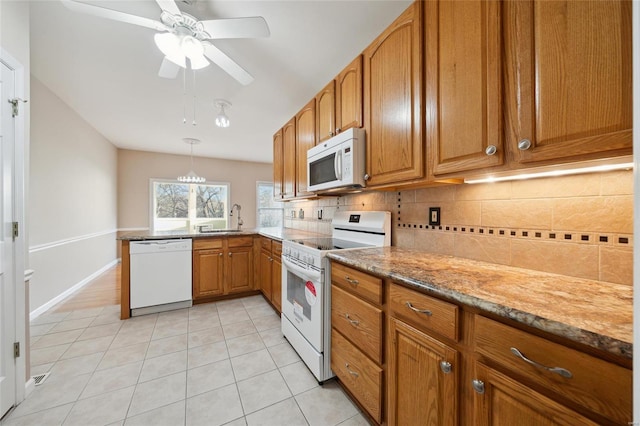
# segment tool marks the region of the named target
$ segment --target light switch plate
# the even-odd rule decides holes
[[[440,207],[430,207],[429,210],[429,225],[434,226],[439,226],[440,224]]]

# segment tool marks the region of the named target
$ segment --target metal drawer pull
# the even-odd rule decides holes
[[[428,316],[432,316],[432,311],[425,309],[424,310],[413,307],[413,305],[408,301],[404,303],[406,306],[415,312],[424,314]]]
[[[531,360],[526,357],[515,347],[511,347],[510,349],[512,353],[521,359],[528,363],[537,367],[548,371],[554,373],[558,374],[566,378],[572,378],[572,374],[569,370],[559,367],[548,367],[535,361]]]
[[[447,374],[452,372],[452,366],[450,362],[446,361],[441,361],[440,363],[440,367],[443,372]]]
[[[345,313],[345,317],[352,325],[357,326],[359,325],[359,322],[360,321],[351,319],[351,318],[348,313]]]
[[[483,381],[477,379],[473,379],[475,380],[472,380],[472,386],[475,391],[479,394],[484,394],[485,390],[485,385]]]
[[[349,364],[347,363],[345,363],[345,367],[350,374],[355,377],[359,377],[359,374],[356,372],[351,370]]]
[[[359,283],[359,281],[355,279],[350,278],[349,276],[345,276],[345,280],[351,284],[355,286],[357,286]]]

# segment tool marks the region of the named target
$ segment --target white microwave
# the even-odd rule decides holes
[[[307,151],[307,180],[309,191],[334,191],[338,189],[361,188],[365,186],[365,130],[360,128],[351,128],[312,148]]]

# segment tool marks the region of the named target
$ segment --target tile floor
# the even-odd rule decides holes
[[[31,375],[51,372],[50,376],[1,422],[1,426],[34,425],[128,426],[217,425],[364,425],[368,424],[357,408],[333,380],[321,387],[280,332],[280,319],[261,296],[252,297],[195,306],[191,308],[138,317],[123,321],[119,320],[119,305],[61,313],[43,314],[32,322]]]

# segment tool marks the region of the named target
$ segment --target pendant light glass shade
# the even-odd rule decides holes
[[[221,99],[215,99],[215,105],[221,109],[215,120],[216,126],[223,128],[226,128],[230,126],[230,121],[229,117],[225,113],[225,107],[231,107],[231,103],[225,100]]]
[[[188,35],[176,34],[167,32],[155,34],[154,39],[155,43],[162,53],[172,62],[183,68],[187,68],[186,59],[190,58],[191,69],[195,70],[205,68],[210,64],[204,55],[204,47],[201,41],[192,36]]]
[[[197,175],[193,170],[194,169],[193,164],[193,145],[200,143],[200,140],[192,138],[184,138],[183,141],[188,144],[190,144],[190,158],[191,168],[189,172],[185,175],[177,177],[177,181],[185,183],[202,183],[206,182],[206,179]]]

